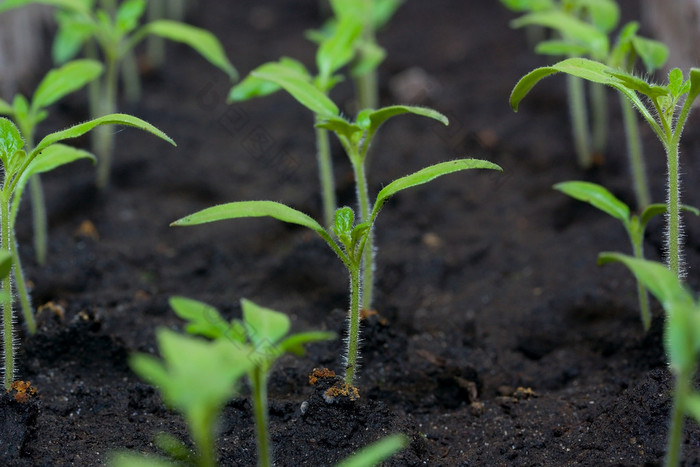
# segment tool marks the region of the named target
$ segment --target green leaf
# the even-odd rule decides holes
[[[183,43],[191,47],[211,63],[228,74],[231,79],[237,79],[237,73],[235,69],[228,59],[220,42],[213,34],[206,30],[175,21],[167,20],[156,20],[145,25],[141,31],[146,34],[153,34],[171,40]]]
[[[321,128],[329,130],[340,136],[344,137],[349,141],[353,140],[354,135],[362,131],[361,127],[354,123],[349,122],[340,116],[329,116],[325,117],[319,118],[315,126]]]
[[[354,226],[354,211],[349,207],[345,206],[337,209],[334,214],[334,223],[333,230],[336,236],[347,246]]]
[[[370,134],[374,134],[382,124],[389,119],[398,115],[407,114],[412,114],[434,119],[445,125],[449,124],[448,118],[438,111],[425,107],[401,105],[395,105],[382,108],[368,113],[364,115],[363,121],[358,120],[358,124],[363,127],[367,128]]]
[[[168,433],[160,432],[155,435],[154,442],[159,449],[168,455],[171,459],[176,460],[186,465],[195,465],[197,464],[195,456],[190,449],[186,446],[178,439]]]
[[[0,250],[0,279],[7,277],[11,270],[12,266],[12,255],[8,252],[4,250]]]
[[[70,62],[57,69],[51,70],[41,82],[37,88],[32,99],[32,108],[36,110],[47,107],[68,94],[76,91],[95,79],[102,73],[103,67],[98,61],[85,59]]]
[[[122,34],[126,34],[134,30],[138,26],[139,22],[145,11],[146,5],[146,0],[124,0],[119,6],[117,10],[115,25],[117,30]]]
[[[7,170],[9,161],[16,152],[21,150],[24,146],[24,142],[19,131],[13,122],[6,118],[0,116],[0,158],[3,162],[5,170]]]
[[[608,73],[619,81],[621,85],[630,90],[638,92],[652,99],[667,95],[669,91],[666,87],[652,84],[640,78],[626,72],[620,71],[609,71]],[[620,89],[618,84],[616,88]]]
[[[109,454],[107,465],[110,467],[175,467],[177,465],[161,457],[156,456],[125,451],[117,451],[119,452]]]
[[[336,467],[369,467],[374,466],[389,458],[404,448],[408,443],[408,438],[402,434],[392,434],[363,448],[356,453],[340,462]]]
[[[643,229],[650,220],[658,215],[666,213],[667,209],[666,204],[659,203],[655,203],[646,207],[643,211],[640,216],[640,222]]]
[[[154,126],[136,117],[124,114],[112,114],[97,118],[81,124],[76,125],[65,130],[52,133],[43,138],[32,152],[33,155],[42,151],[47,147],[63,140],[76,138],[81,136],[98,126],[103,125],[116,124],[134,127],[148,132],[176,146],[175,142],[163,132]]]
[[[586,8],[590,16],[592,23],[601,31],[608,33],[615,29],[619,22],[620,12],[617,3],[613,0],[578,0],[578,4]]]
[[[550,28],[556,30],[566,39],[572,40],[578,44],[586,47],[590,55],[597,58],[603,58],[607,57],[609,50],[609,44],[607,35],[591,25],[570,15],[558,10],[550,10],[540,12],[530,13],[514,20],[510,23],[514,27],[533,26],[540,26]]]
[[[693,392],[686,397],[685,401],[685,405],[687,413],[697,422],[695,423],[700,423],[700,394],[697,392]]]
[[[535,48],[536,53],[544,55],[567,56],[580,56],[588,54],[588,48],[570,41],[562,40],[546,40],[537,44]]]
[[[56,20],[58,24],[58,29],[52,45],[52,57],[55,63],[60,64],[64,63],[75,57],[79,52],[87,40],[91,38],[99,29],[98,25],[89,19],[70,11],[59,11],[56,16]]]
[[[378,30],[384,27],[391,19],[399,8],[404,2],[404,0],[374,0],[373,11],[372,9],[373,25],[374,29]]]
[[[682,94],[682,90],[684,82],[683,72],[678,68],[674,68],[670,70],[668,77],[668,88],[674,97],[680,96]]]
[[[172,226],[189,226],[224,220],[240,218],[267,217],[272,217],[281,221],[306,227],[317,232],[326,234],[325,230],[319,223],[309,216],[299,211],[277,202],[269,201],[243,201],[217,205],[200,211],[182,218],[170,224]]]
[[[303,77],[296,73],[290,71],[288,67],[281,66],[275,63],[271,63],[252,72],[252,76],[275,83],[286,91],[300,103],[317,115],[322,116],[335,116],[339,115],[339,110],[335,103]]]
[[[323,41],[318,50],[316,57],[317,66],[319,70],[319,75],[328,81],[334,73],[353,59],[355,52],[355,42],[359,38],[362,31],[362,23],[357,19],[351,16],[347,16],[341,18],[336,24],[332,35]]]
[[[229,333],[231,326],[220,314],[217,309],[209,305],[199,301],[183,297],[176,296],[170,298],[169,303],[177,316],[187,321],[186,332],[190,334],[199,335],[214,339],[227,335]]]
[[[236,102],[248,100],[252,98],[266,96],[274,93],[280,90],[281,86],[273,82],[249,75],[235,86],[231,90],[228,97],[228,102]],[[290,70],[290,73],[297,74],[303,77],[304,80],[310,81],[311,77],[303,64],[297,60],[286,57],[282,57],[277,64]],[[264,70],[266,66],[276,62],[271,62],[260,66],[257,70]]]
[[[694,100],[700,93],[700,68],[691,68],[689,82],[690,80],[690,88],[689,92],[688,99]]]
[[[441,176],[459,171],[471,169],[489,169],[502,171],[501,167],[490,162],[477,159],[459,159],[433,165],[420,170],[414,173],[395,180],[381,190],[377,196],[370,219],[374,220],[380,209],[389,198],[398,192],[409,188],[427,183]]]
[[[630,217],[630,210],[628,206],[616,197],[608,190],[603,186],[593,183],[581,181],[569,181],[555,184],[553,188],[573,198],[590,204],[600,210],[621,221],[627,227]]]
[[[297,356],[301,356],[305,354],[305,350],[303,345],[315,342],[337,339],[337,335],[333,332],[313,331],[309,332],[303,332],[292,335],[282,340],[279,344],[279,348],[284,352],[291,353]]]
[[[512,11],[518,12],[533,11],[539,11],[546,10],[554,8],[554,4],[552,0],[501,0],[502,4]]]
[[[89,10],[87,7],[85,2],[81,0],[4,0],[0,5],[0,13],[30,4],[37,3],[57,7],[63,9],[72,10],[87,14],[89,14]]]
[[[243,316],[243,320],[248,338],[254,349],[259,352],[268,353],[267,350],[272,347],[283,337],[288,333],[291,326],[289,318],[284,314],[271,309],[260,306],[251,301],[243,298],[241,302]]]
[[[369,42],[365,41],[358,45],[357,58],[356,62],[354,62],[350,72],[351,76],[354,77],[362,76],[373,70],[377,69],[386,57],[386,50],[380,46],[375,42]]]
[[[632,39],[632,45],[644,64],[647,72],[650,73],[657,69],[661,68],[665,63],[668,57],[669,51],[667,46],[661,42],[651,39],[635,36]]]

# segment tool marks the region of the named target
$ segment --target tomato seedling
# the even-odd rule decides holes
[[[35,133],[37,125],[48,116],[47,108],[51,105],[65,96],[80,89],[100,76],[103,70],[102,66],[99,62],[91,60],[75,60],[49,72],[39,84],[31,100],[20,94],[16,95],[11,104],[0,98],[0,115],[9,117],[16,123],[25,139],[26,151],[31,151],[35,142]],[[39,173],[29,180],[34,224],[34,244],[37,262],[43,265],[46,260],[47,238],[47,224],[44,198]]]
[[[638,110],[662,143],[666,154],[668,170],[667,189],[667,213],[666,250],[668,267],[679,277],[684,276],[683,258],[681,252],[681,234],[680,203],[679,146],[681,135],[694,101],[700,93],[700,69],[694,67],[690,70],[688,79],[685,79],[681,70],[676,68],[670,71],[667,84],[663,85],[654,84],[627,72],[617,70],[603,63],[583,58],[570,58],[547,67],[537,68],[523,77],[515,86],[510,97],[510,105],[516,112],[521,101],[538,82],[548,76],[560,72],[600,84],[611,86],[621,93]]]
[[[634,258],[616,253],[602,253],[598,260],[602,264],[617,260],[628,267],[636,277],[661,303],[666,313],[664,328],[664,343],[670,369],[674,377],[673,404],[671,411],[665,463],[666,467],[675,467],[680,465],[683,436],[683,426],[685,417],[690,416],[700,423],[700,393],[692,387],[700,355],[700,304],[692,293],[681,283],[678,276],[659,263]]]
[[[0,159],[4,172],[4,176],[0,190],[0,248],[12,257],[14,271],[3,278],[1,290],[10,295],[10,299],[3,303],[4,386],[7,390],[13,381],[15,371],[14,352],[15,346],[13,328],[14,313],[13,308],[12,279],[23,284],[21,265],[16,244],[14,228],[16,215],[24,187],[31,177],[38,174],[79,159],[94,159],[93,155],[85,151],[61,144],[61,141],[78,137],[102,125],[118,124],[135,127],[149,132],[169,142],[174,143],[168,136],[153,126],[142,120],[132,116],[120,114],[113,114],[96,119],[47,135],[34,147],[25,151],[25,143],[19,130],[11,120],[0,117]],[[34,326],[30,308],[28,319],[28,326]]]
[[[644,259],[643,247],[644,231],[649,221],[655,216],[666,212],[666,206],[662,204],[652,204],[648,206],[638,215],[632,214],[630,208],[604,187],[595,183],[579,181],[569,181],[556,184],[554,188],[575,199],[588,203],[621,222],[627,233],[631,243],[634,257],[638,259]],[[651,323],[651,316],[648,295],[642,283],[637,280],[637,292],[643,326],[645,331],[649,330]],[[700,215],[700,211],[687,205],[681,208],[696,215]]]
[[[370,232],[378,214],[388,199],[400,191],[429,182],[443,175],[469,169],[483,169],[502,170],[496,164],[476,159],[461,159],[434,165],[395,180],[382,189],[377,196],[370,215],[364,221],[356,222],[355,212],[349,207],[340,208],[335,212],[333,229],[328,230],[308,215],[283,204],[271,201],[248,201],[228,203],[208,208],[175,221],[170,225],[177,226],[191,226],[228,219],[262,217],[271,217],[287,223],[303,226],[317,233],[337,255],[347,269],[350,279],[350,306],[348,326],[347,345],[345,356],[345,390],[353,385],[358,366],[360,331],[360,309],[362,284],[360,275],[363,264],[363,256]]]
[[[54,60],[61,63],[74,57],[83,49],[90,58],[96,58],[99,51],[105,62],[104,78],[91,84],[91,112],[93,118],[116,112],[119,73],[126,57],[130,57],[135,47],[148,36],[152,35],[183,43],[191,47],[211,63],[227,73],[232,79],[236,77],[236,71],[226,56],[222,46],[213,34],[205,30],[172,20],[158,20],[139,25],[146,8],[146,0],[125,0],[117,4],[115,0],[97,2],[93,0],[4,0],[0,5],[0,13],[32,3],[48,4],[59,8],[57,19],[59,28],[53,47]],[[98,158],[97,185],[103,189],[109,184],[110,170],[115,134],[103,128],[94,132],[93,149]],[[138,77],[134,78],[130,79],[131,87],[138,85]]]

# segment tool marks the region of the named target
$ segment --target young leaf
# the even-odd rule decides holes
[[[217,205],[200,211],[182,218],[170,224],[172,226],[189,226],[230,219],[240,218],[263,217],[272,217],[281,221],[306,227],[320,233],[326,234],[325,229],[311,217],[299,211],[289,207],[283,204],[271,201],[243,201]]]
[[[339,115],[339,110],[335,103],[303,77],[296,73],[291,72],[288,68],[275,63],[271,63],[261,67],[251,73],[254,77],[272,82],[283,88],[286,91],[300,103],[317,115],[322,116],[335,116]]]
[[[209,338],[214,339],[227,335],[231,326],[221,316],[216,308],[199,301],[183,297],[174,296],[170,298],[169,303],[171,307],[179,317],[187,321],[186,330],[189,334],[201,335]]]
[[[655,203],[650,205],[644,210],[640,216],[640,222],[643,227],[654,217],[658,215],[663,214],[667,212],[667,205],[659,203]],[[686,205],[681,205],[681,211],[688,212],[697,216],[700,216],[700,210],[694,207]]]
[[[279,344],[279,348],[284,352],[291,353],[297,356],[301,356],[305,354],[304,344],[328,340],[332,340],[338,337],[334,332],[313,331],[308,332],[303,332],[292,335],[282,340]]]
[[[535,48],[536,53],[544,55],[567,56],[582,56],[588,54],[588,48],[570,41],[562,40],[546,40],[537,44]]]
[[[395,180],[385,187],[378,194],[372,212],[370,219],[375,219],[380,209],[389,198],[398,192],[409,188],[427,183],[441,176],[459,171],[471,169],[489,169],[502,171],[501,167],[490,162],[477,159],[460,159],[432,165],[407,176]]]
[[[593,183],[581,181],[569,181],[555,184],[553,188],[573,198],[590,204],[600,210],[621,221],[626,225],[629,223],[630,211],[629,207],[615,196],[603,186]]]
[[[145,121],[133,116],[122,114],[110,114],[69,128],[64,130],[52,133],[43,138],[32,152],[32,155],[39,153],[49,146],[58,142],[65,140],[79,137],[100,125],[116,124],[135,127],[153,134],[175,146],[175,142],[159,129]]]
[[[392,434],[363,448],[359,451],[348,458],[340,462],[336,467],[368,467],[376,465],[385,460],[404,448],[408,443],[408,438],[402,434]]]
[[[99,30],[99,26],[93,21],[81,15],[71,11],[63,10],[56,13],[56,20],[58,24],[58,29],[52,45],[52,57],[55,63],[62,64],[75,57],[86,42]]]
[[[586,8],[594,25],[600,30],[609,33],[616,27],[619,21],[620,13],[617,3],[613,0],[578,0],[578,4]]]
[[[354,226],[354,211],[346,206],[336,210],[334,214],[334,222],[333,231],[338,238],[347,246],[350,240],[350,236]]]
[[[7,170],[8,162],[13,155],[24,147],[24,142],[19,131],[12,121],[6,118],[0,116],[0,158],[3,162],[5,166],[5,170]]]
[[[691,393],[693,394],[688,395],[685,401],[686,409],[689,415],[694,418],[697,423],[700,423],[700,394],[696,392]]]
[[[123,34],[126,34],[134,30],[138,25],[141,18],[145,11],[146,5],[146,0],[124,0],[119,6],[117,10],[115,26],[118,31]]]
[[[107,464],[111,467],[176,467],[176,465],[166,459],[152,455],[143,454],[124,451],[119,451],[109,456]]]
[[[662,67],[668,58],[669,51],[666,45],[658,41],[641,37],[635,35],[632,39],[632,45],[646,67],[647,72],[651,73],[653,71]]]
[[[693,100],[700,94],[700,68],[691,68],[689,82],[690,80],[690,88],[689,93],[687,98]]]
[[[4,250],[0,250],[0,279],[4,279],[10,273],[12,266],[12,255],[8,252]]]
[[[78,60],[68,63],[57,69],[51,70],[41,82],[37,88],[32,99],[32,108],[37,109],[47,107],[66,95],[79,89],[98,77],[102,73],[103,67],[100,63],[94,60],[83,59],[85,60]]]
[[[266,96],[274,93],[281,89],[279,85],[273,82],[265,80],[249,75],[231,89],[228,98],[228,103],[243,101],[253,98]],[[307,80],[311,80],[311,76],[302,63],[294,59],[286,57],[282,57],[276,64],[288,68],[291,73],[301,75]],[[265,67],[276,62],[271,62],[262,65],[256,69],[264,71]]]
[[[316,61],[320,76],[327,80],[339,69],[348,63],[355,56],[355,42],[362,32],[362,23],[352,16],[341,17],[337,23],[332,36],[322,42],[317,52]]]
[[[387,120],[395,116],[408,113],[422,116],[434,119],[448,126],[449,122],[447,117],[438,111],[425,107],[401,105],[395,105],[382,108],[362,115],[368,120],[358,121],[359,125],[365,127],[371,135]]]
[[[320,118],[316,124],[315,127],[326,129],[344,137],[349,141],[352,141],[354,135],[362,131],[362,128],[356,124],[349,122],[340,116],[329,116]]]
[[[287,334],[291,326],[289,318],[284,314],[271,309],[260,306],[249,300],[242,299],[241,303],[243,316],[243,320],[248,338],[251,344],[256,351],[265,352],[267,348],[271,347]]]
[[[213,34],[206,30],[175,21],[167,20],[156,20],[144,26],[140,31],[141,34],[153,34],[171,40],[183,43],[191,47],[211,63],[227,73],[231,79],[236,79],[238,75],[235,69],[228,59],[220,42]]]
[[[404,0],[374,0],[374,3],[372,12],[373,26],[376,31],[384,27],[390,20],[401,5],[403,4]]]

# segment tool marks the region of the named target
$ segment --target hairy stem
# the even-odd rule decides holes
[[[47,244],[48,240],[47,227],[47,217],[43,190],[39,173],[30,177],[30,189],[33,220],[34,234],[34,243],[36,259],[39,265],[45,265],[47,256]]]
[[[13,273],[9,273],[2,281],[2,290],[8,294],[7,299],[3,301],[2,305],[3,311],[3,337],[4,359],[4,378],[3,380],[5,389],[9,390],[14,379],[15,367],[14,355],[13,312],[12,285],[11,278]],[[11,231],[12,226],[10,216],[9,202],[8,195],[3,192],[0,195],[0,248],[11,254],[11,240],[12,236]]]
[[[651,199],[648,184],[637,117],[633,107],[628,99],[624,95],[620,94],[620,101],[625,131],[627,145],[627,149],[637,204],[637,209],[640,211],[644,209],[651,203]]]
[[[681,279],[684,275],[683,259],[681,253],[681,234],[682,228],[680,214],[680,188],[678,146],[672,143],[666,145],[668,175],[667,198],[667,233],[666,231],[667,262],[669,269],[673,272]]]
[[[670,416],[670,424],[668,436],[666,457],[665,462],[665,467],[677,467],[680,463],[681,449],[685,410],[685,400],[689,391],[690,372],[686,369],[682,369],[676,377],[673,394],[673,404]]]
[[[592,163],[592,159],[589,139],[590,135],[585,97],[585,88],[582,80],[571,75],[567,75],[569,109],[572,127],[575,149],[579,166],[583,169],[587,169],[591,167]]]
[[[13,238],[10,244],[13,264],[13,272],[15,280],[15,286],[19,297],[23,315],[27,328],[30,334],[35,334],[37,327],[29,293],[27,289],[22,266],[17,246],[16,240]]]
[[[321,128],[316,128],[316,137],[318,156],[319,175],[322,193],[322,198],[325,226],[328,227],[333,225],[334,219],[334,213],[337,205],[333,172],[333,166],[331,156],[329,136],[328,130]]]
[[[108,126],[99,126],[94,131],[96,135],[96,143],[95,152],[98,158],[97,179],[97,185],[100,189],[104,189],[108,186],[109,182],[112,155],[113,151],[114,137],[113,129]],[[108,58],[105,78],[100,101],[100,111],[101,115],[110,114],[116,112],[116,102],[118,67],[116,58]]]
[[[594,152],[603,156],[607,145],[608,129],[608,116],[606,86],[596,83],[590,83],[591,101],[593,118],[592,119],[592,139]]]
[[[367,234],[367,238],[363,252],[362,283],[363,292],[362,303],[362,308],[366,310],[371,310],[373,297],[374,248],[373,233],[371,226]],[[364,161],[354,157],[352,158],[357,190],[357,196],[360,214],[360,221],[365,222],[370,220],[370,209],[367,178],[366,177]]]
[[[265,369],[260,366],[254,368],[251,374],[251,379],[253,395],[254,415],[255,419],[257,452],[258,462],[258,467],[268,467],[272,465],[271,445],[269,437],[269,427],[267,393],[267,377]]]
[[[359,349],[360,317],[359,303],[360,299],[359,267],[354,267],[350,269],[350,288],[351,290],[349,323],[348,327],[346,365],[345,383],[349,385],[353,385],[355,375],[357,368],[357,364]]]

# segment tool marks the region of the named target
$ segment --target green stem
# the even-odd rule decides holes
[[[572,126],[575,149],[579,166],[583,169],[587,169],[591,167],[592,163],[592,159],[589,139],[590,135],[588,120],[588,113],[586,109],[585,94],[585,88],[582,80],[571,75],[567,75],[568,95],[570,116]]]
[[[139,101],[142,93],[141,86],[140,75],[134,49],[130,48],[124,55],[121,68],[125,97],[131,104]]]
[[[360,311],[359,306],[361,293],[360,292],[360,280],[359,267],[356,266],[350,269],[350,287],[351,291],[350,302],[350,312],[348,329],[347,344],[345,384],[353,385],[355,375],[357,367],[360,326]]]
[[[638,210],[642,211],[651,203],[651,199],[648,185],[645,164],[643,155],[638,123],[636,114],[632,105],[628,99],[623,95],[619,94],[626,137],[627,149],[633,180],[634,189],[636,197]]]
[[[373,290],[374,250],[373,229],[370,227],[363,253],[362,284],[363,291],[362,304],[363,309],[368,310],[372,310]],[[367,178],[366,177],[364,161],[360,157],[354,156],[351,159],[354,171],[357,190],[357,196],[360,214],[360,221],[365,222],[370,220],[370,209]]]
[[[607,144],[608,116],[606,86],[596,83],[590,83],[591,101],[593,117],[592,122],[593,127],[592,132],[593,149],[596,154],[604,155]]]
[[[676,377],[673,395],[673,404],[670,417],[670,424],[667,445],[667,452],[665,462],[665,467],[675,467],[679,465],[680,461],[685,410],[685,400],[689,392],[690,372],[686,369],[682,369]]]
[[[649,296],[647,290],[639,280],[637,280],[637,292],[640,309],[641,318],[644,330],[649,331],[651,324],[651,316],[649,304]],[[643,259],[643,229],[639,229],[639,233],[638,238],[632,238],[633,250],[634,256],[638,259]]]
[[[168,17],[176,21],[184,21],[187,8],[186,9],[187,0],[170,0],[169,8],[168,13]]]
[[[34,234],[34,243],[36,259],[39,265],[45,265],[47,256],[47,217],[43,190],[39,173],[30,178],[30,186]]]
[[[28,330],[30,334],[35,334],[37,329],[34,313],[31,303],[29,293],[27,289],[22,266],[15,238],[11,243],[11,250],[13,265],[13,272],[15,280],[15,286],[20,300],[23,316]]]
[[[379,101],[378,92],[378,80],[376,68],[373,68],[362,74],[356,77],[355,80],[357,92],[358,110],[369,109],[376,109]],[[366,19],[363,31],[363,42],[374,44],[376,40],[372,15],[370,14]]]
[[[272,465],[271,443],[269,437],[269,421],[267,395],[267,375],[265,369],[261,366],[257,366],[251,373],[251,379],[253,394],[254,415],[255,419],[258,467],[268,467]]]
[[[146,45],[146,52],[148,59],[149,65],[154,68],[158,68],[165,62],[165,41],[162,37],[155,35],[149,35]],[[148,6],[148,16],[149,22],[165,18],[166,16],[165,0],[150,0]]]
[[[15,367],[14,355],[13,312],[12,285],[11,280],[12,275],[10,272],[2,281],[2,290],[9,294],[9,298],[2,303],[3,313],[3,336],[4,358],[4,386],[6,390],[9,390],[14,379]],[[12,236],[9,203],[8,195],[4,191],[0,193],[0,248],[11,254],[11,240]]]
[[[105,189],[109,183],[110,171],[113,148],[114,136],[113,129],[108,126],[100,126],[94,130],[97,137],[95,151],[98,158],[97,179],[97,186],[101,189]],[[118,67],[116,58],[108,58],[100,104],[100,113],[104,115],[116,112],[116,102]]]
[[[329,135],[328,130],[321,128],[316,128],[316,137],[318,156],[319,175],[322,193],[322,198],[324,217],[326,227],[332,226],[334,221],[334,213],[337,205],[333,172],[333,166],[331,157]]]
[[[667,246],[667,262],[670,270],[680,278],[682,278],[684,274],[683,260],[681,254],[681,222],[679,206],[680,206],[680,186],[679,171],[678,148],[677,144],[666,144],[668,175],[667,206],[667,233],[666,238]]]

